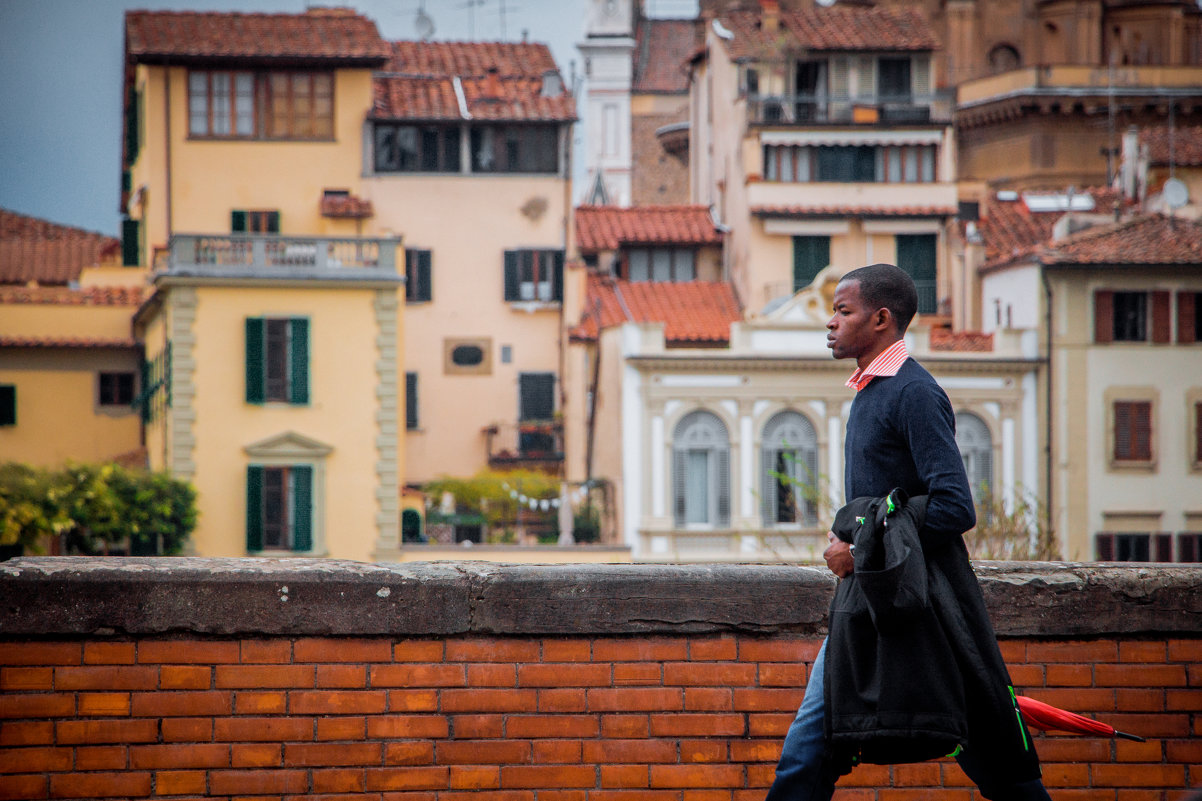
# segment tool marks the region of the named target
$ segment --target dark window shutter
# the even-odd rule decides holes
[[[520,251],[505,251],[504,256],[504,301],[516,301],[520,299],[519,252]]]
[[[418,428],[419,423],[418,414],[418,374],[415,372],[406,372],[406,428],[410,430],[414,430]]]
[[[309,400],[309,320],[304,318],[292,318],[290,322],[290,402],[294,404],[307,404]]]
[[[416,542],[420,543],[426,541],[422,534],[422,527],[421,514],[415,509],[407,508],[402,510],[401,519],[402,542],[411,543]]]
[[[263,525],[262,514],[264,471],[264,467],[251,465],[247,469],[247,551],[251,553],[262,551],[263,547]]]
[[[763,525],[768,526],[777,523],[778,489],[779,479],[770,472],[776,469],[779,451],[765,446],[761,451],[761,479],[762,483],[760,495],[761,501],[761,515]]]
[[[681,529],[685,524],[687,478],[686,473],[686,452],[682,449],[674,449],[673,454],[673,512],[674,526]]]
[[[1196,463],[1202,463],[1202,402],[1194,402],[1194,434],[1195,438],[1194,443],[1194,456],[1193,461]]]
[[[918,296],[918,312],[924,314],[936,313],[937,309],[936,284],[937,235],[933,234],[896,235],[897,265],[911,276],[914,281]]]
[[[1147,401],[1115,401],[1114,406],[1114,459],[1119,460],[1149,461],[1152,457],[1151,450],[1151,403]]]
[[[1177,535],[1177,562],[1199,562],[1199,543],[1202,539],[1202,535],[1196,533],[1184,532]]]
[[[830,264],[830,236],[794,236],[792,241],[793,247],[793,291],[809,286],[820,271]]]
[[[293,484],[293,500],[294,504],[293,515],[294,525],[292,543],[292,551],[309,551],[313,549],[312,532],[312,479],[313,467],[302,465],[290,468]]]
[[[1113,342],[1115,325],[1114,316],[1114,292],[1106,290],[1096,290],[1094,296],[1095,343],[1106,344]]]
[[[264,355],[264,320],[260,318],[247,318],[245,322],[246,346],[246,403],[260,404],[264,402],[265,394]]]
[[[16,396],[16,389],[15,385],[0,385],[0,425],[7,426],[15,426],[17,421]]]
[[[1155,559],[1152,561],[1161,562],[1172,562],[1172,533],[1162,532],[1152,534],[1155,553]]]
[[[1114,535],[1110,533],[1100,533],[1095,536],[1097,559],[1099,561],[1114,561]]]
[[[422,250],[418,252],[417,267],[417,295],[416,300],[428,301],[432,300],[432,255],[430,250]]]
[[[554,409],[554,394],[555,376],[551,373],[521,373],[519,377],[519,394],[520,420],[549,420],[553,417]]]
[[[122,252],[123,266],[140,266],[141,247],[140,238],[141,229],[140,220],[125,218],[122,222]]]
[[[247,232],[247,213],[242,210],[233,210],[231,213],[231,233]]]
[[[725,527],[730,525],[730,494],[729,467],[729,450],[725,448],[720,448],[715,453],[717,473],[715,490],[717,494],[717,519],[714,524],[719,527]]]
[[[1178,344],[1189,344],[1197,341],[1197,330],[1196,321],[1198,293],[1190,292],[1178,292],[1177,297],[1177,322]]]
[[[280,231],[280,211],[268,211],[266,217],[267,233],[273,233],[278,234]]]
[[[126,104],[125,126],[126,164],[133,164],[136,160],[140,149],[139,132],[139,118],[141,95],[132,84],[128,89]]]
[[[553,251],[552,300],[557,301],[563,301],[564,260],[564,252],[560,250]]]
[[[1152,343],[1167,344],[1171,339],[1171,315],[1170,310],[1171,296],[1170,292],[1158,290],[1151,292],[1151,313]]]

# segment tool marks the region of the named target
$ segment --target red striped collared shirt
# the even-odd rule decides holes
[[[873,378],[879,376],[886,377],[896,375],[902,364],[909,356],[904,340],[899,339],[882,352],[865,368],[857,368],[846,382],[846,386],[854,389],[858,392],[868,385]]]

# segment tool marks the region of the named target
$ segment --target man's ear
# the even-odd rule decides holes
[[[882,307],[875,312],[874,321],[874,328],[881,330],[885,329],[892,330],[896,329],[896,319],[887,307]]]

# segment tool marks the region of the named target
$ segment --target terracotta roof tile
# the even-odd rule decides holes
[[[751,211],[753,215],[769,217],[943,217],[957,214],[958,208],[948,206],[829,206],[767,205],[751,207]]]
[[[0,286],[0,304],[36,304],[59,305],[112,306],[136,306],[140,304],[147,290],[139,286],[95,286],[78,289],[71,289],[59,286]]]
[[[42,337],[0,336],[0,347],[31,348],[132,348],[137,347],[139,343],[133,338],[124,339],[89,337]]]
[[[689,88],[688,68],[687,63],[704,40],[704,24],[698,19],[641,19],[636,30],[636,42],[634,54],[632,92],[638,93],[687,93]]]
[[[741,311],[732,286],[726,282],[630,282],[600,276],[594,273],[589,276],[584,313],[579,324],[570,332],[573,339],[595,340],[599,330],[629,322],[663,322],[665,326],[665,342],[676,345],[699,344],[721,344],[729,341],[730,324],[741,319]],[[600,303],[600,320],[594,312]]]
[[[971,331],[954,332],[945,328],[931,328],[930,333],[930,346],[932,351],[949,352],[991,352],[993,348],[993,334]]]
[[[391,48],[380,36],[374,21],[347,8],[315,8],[300,14],[169,11],[129,11],[126,15],[126,57],[139,62],[161,62],[167,58],[178,64],[191,60],[228,60],[265,59],[278,61],[354,63],[369,66],[383,65],[391,55]]]
[[[544,73],[558,70],[548,46],[542,43],[397,41],[390,44],[391,58],[384,69],[388,72],[437,77],[466,76],[485,76],[492,67],[503,77],[541,78]]]
[[[0,209],[0,284],[24,284],[32,282],[63,285],[78,279],[83,268],[97,265],[119,253],[120,241],[116,238]]]
[[[1063,216],[1063,212],[1031,212],[1021,196],[1014,200],[999,200],[996,196],[992,196],[983,204],[978,229],[984,242],[986,266],[995,266],[1032,253],[1037,247],[1051,240],[1054,225]],[[1105,188],[1090,188],[1082,190],[1093,198],[1095,208],[1103,211],[1111,209],[1118,193],[1114,190]]]
[[[1043,249],[1040,254],[1042,264],[1067,266],[1076,265],[1174,265],[1187,264],[1202,268],[1202,222],[1170,217],[1159,213],[1136,217],[1116,223],[1086,229]]]
[[[1172,131],[1172,162],[1179,166],[1202,166],[1202,126],[1177,126]],[[1139,142],[1148,146],[1149,163],[1156,165],[1166,165],[1170,163],[1170,127],[1165,125],[1141,129],[1139,133]]]
[[[775,58],[782,50],[835,51],[928,51],[938,48],[938,42],[932,30],[915,9],[851,5],[840,5],[827,8],[817,7],[779,12],[779,25],[775,32],[761,26],[761,11],[733,11],[719,16],[720,23],[735,35],[730,40],[722,40],[733,59],[754,59]]]
[[[321,197],[320,206],[322,216],[334,218],[368,218],[374,215],[374,209],[371,201],[349,193],[327,192]]]
[[[575,215],[577,246],[582,251],[591,252],[617,249],[623,245],[675,244],[684,245],[717,245],[722,243],[722,232],[716,228],[706,205],[664,205],[623,208],[610,206],[581,206],[576,208]]]

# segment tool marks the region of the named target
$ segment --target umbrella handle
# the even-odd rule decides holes
[[[1115,737],[1138,742],[1146,742],[1145,738],[1137,735],[1115,730],[1114,735]]]

